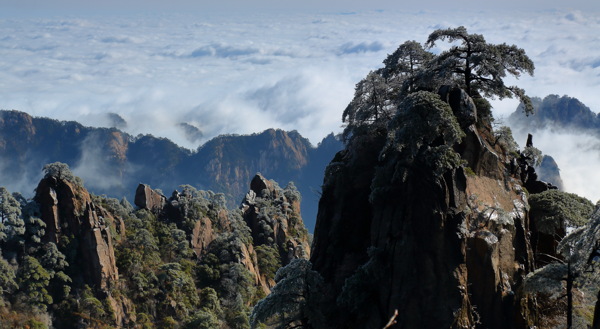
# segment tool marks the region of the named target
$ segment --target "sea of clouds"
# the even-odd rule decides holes
[[[600,110],[600,34],[600,14],[570,10],[528,11],[429,11],[409,12],[364,10],[355,12],[287,13],[262,13],[250,12],[231,14],[187,13],[99,15],[80,15],[21,17],[1,16],[0,21],[0,108],[24,111],[36,116],[44,116],[62,120],[75,120],[90,126],[112,126],[116,114],[126,121],[118,126],[133,135],[150,133],[156,136],[166,137],[187,148],[194,149],[207,140],[220,134],[244,134],[258,132],[272,127],[298,131],[315,145],[330,132],[341,132],[341,114],[353,96],[354,85],[370,71],[379,68],[383,59],[406,40],[424,41],[434,29],[465,25],[469,32],[483,34],[488,42],[515,44],[524,49],[536,65],[535,76],[507,80],[522,87],[532,96],[544,97],[548,94],[568,95],[577,98],[596,112]],[[600,187],[600,175],[594,170],[579,174],[586,178],[581,182],[570,173],[569,154],[582,149],[559,140],[539,148],[557,159],[567,187],[593,182]],[[496,117],[506,116],[519,105],[513,100],[493,101]],[[598,150],[587,152],[591,158],[576,160],[597,168]],[[595,201],[600,198],[600,190],[588,193],[584,188],[577,191]],[[441,43],[438,52],[448,46]]]

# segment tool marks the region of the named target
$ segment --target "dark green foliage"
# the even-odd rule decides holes
[[[528,114],[533,113],[533,108],[530,98],[526,96],[523,90],[515,86],[505,86],[503,79],[509,74],[518,78],[523,72],[533,76],[534,66],[533,62],[529,59],[524,50],[513,45],[502,44],[496,45],[487,43],[481,34],[469,34],[465,27],[461,26],[457,28],[439,29],[430,34],[426,43],[427,47],[431,48],[439,41],[447,41],[453,44],[450,49],[442,52],[433,60],[428,69],[434,78],[438,78],[446,82],[452,81],[457,82],[472,96],[480,94],[486,97],[496,97],[503,98],[516,96],[524,105],[524,111]]]
[[[259,269],[261,274],[265,275],[266,278],[270,279],[274,279],[276,271],[281,267],[281,264],[279,252],[275,247],[267,245],[260,245],[255,248],[256,253],[257,253]]]
[[[285,196],[289,202],[300,202],[302,198],[300,193],[297,188],[293,181],[288,183],[288,184],[283,191]]]
[[[409,95],[400,104],[398,113],[390,125],[391,135],[381,156],[385,156],[389,152],[399,152],[402,158],[401,162],[407,167],[415,165],[424,165],[431,169],[438,176],[450,169],[456,168],[462,164],[460,156],[453,150],[453,146],[461,141],[464,135],[449,105],[441,100],[438,95],[429,92],[421,91]]]
[[[509,154],[518,151],[518,145],[513,137],[512,131],[509,127],[505,126],[501,126],[494,130],[494,136],[495,140],[494,145],[499,144],[503,149],[505,154]]]
[[[18,273],[17,282],[19,286],[19,290],[23,295],[21,296],[26,303],[34,307],[45,311],[47,306],[53,302],[53,300],[47,289],[50,283],[51,275],[48,271],[44,269],[36,259],[30,256],[25,256],[19,269]]]
[[[107,311],[104,305],[99,299],[95,297],[90,287],[86,285],[82,291],[79,299],[80,301],[79,307],[80,309],[79,311],[84,315],[87,321],[89,326],[91,326],[99,322],[103,322],[107,320]]]
[[[159,302],[159,309],[165,314],[169,314],[179,320],[183,320],[187,318],[195,307],[199,305],[199,300],[193,280],[188,273],[184,272],[180,264],[176,263],[170,263],[159,266],[157,273],[159,288],[163,297]]]
[[[211,329],[219,327],[219,322],[217,316],[213,313],[204,310],[200,310],[192,316],[190,320],[182,327],[185,329]]]
[[[532,194],[529,198],[529,202],[531,207],[530,216],[536,219],[537,230],[549,234],[553,234],[560,229],[564,230],[568,227],[574,228],[582,226],[586,224],[594,210],[594,206],[591,201],[578,195],[557,190],[550,190],[537,194]]]
[[[365,129],[368,127],[375,129],[383,127],[393,114],[394,107],[389,103],[390,95],[388,94],[389,90],[385,78],[383,78],[380,71],[372,71],[362,80],[356,85],[354,97],[343,113],[342,121],[348,124],[344,132],[345,139],[355,133],[355,129]]]
[[[531,166],[536,167],[540,165],[543,159],[543,156],[542,151],[532,146],[526,146],[523,151],[522,153],[529,166]]]
[[[50,242],[43,245],[41,249],[41,255],[39,258],[41,265],[52,273],[63,270],[70,265],[66,261],[65,255],[60,252],[57,247],[55,243]]]
[[[407,41],[398,47],[396,51],[389,55],[383,62],[385,66],[383,70],[383,76],[388,79],[397,77],[406,78],[414,74],[432,59],[435,58],[433,54],[425,50],[421,44],[413,40],[414,41]]]
[[[257,304],[253,309],[251,319],[252,328],[257,328],[263,323],[275,328],[289,328],[299,324],[303,327],[310,325],[318,328],[323,327],[321,309],[323,306],[321,302],[323,280],[319,274],[311,269],[312,265],[308,260],[300,259],[296,259],[286,266],[278,270],[275,279],[277,284],[272,290],[271,294]]]
[[[12,219],[13,220],[21,215],[21,205],[14,196],[10,194],[6,188],[0,186],[0,223],[3,223]],[[2,240],[2,236],[0,236],[0,240]]]
[[[200,281],[207,285],[211,285],[217,282],[220,278],[220,262],[216,255],[212,253],[207,253],[202,259],[200,264],[197,268],[197,275]]]
[[[477,107],[478,125],[492,121],[491,106],[484,97],[497,97],[501,99],[507,97],[516,97],[522,102],[525,113],[529,114],[534,111],[530,98],[518,87],[505,85],[503,80],[508,74],[518,78],[521,73],[533,74],[534,64],[525,54],[524,50],[513,46],[488,44],[480,34],[469,34],[463,26],[456,28],[440,29],[431,33],[426,43],[427,48],[431,49],[440,41],[449,41],[453,45],[436,56],[414,41],[407,41],[384,60],[385,67],[369,73],[366,78],[357,84],[354,97],[345,110],[342,119],[346,126],[343,137],[347,141],[356,135],[375,134],[385,135],[389,123],[396,113],[403,111],[402,104],[411,94],[421,91],[437,92],[442,86],[457,86],[467,92]],[[450,154],[442,152],[442,157]]]
[[[189,242],[186,238],[186,233],[182,230],[174,228],[170,230],[171,237],[171,241],[166,246],[173,256],[173,258],[178,260],[183,259],[190,258],[193,254],[189,244]]]
[[[9,296],[18,289],[18,286],[16,280],[15,270],[5,259],[0,257],[0,307],[4,305],[5,298]]]

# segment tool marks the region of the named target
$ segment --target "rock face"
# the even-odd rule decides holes
[[[562,179],[560,175],[560,170],[558,166],[553,157],[546,155],[542,158],[542,162],[538,168],[536,168],[536,172],[537,172],[540,180],[547,182],[555,186],[560,190],[564,190],[564,185]]]
[[[529,226],[527,197],[520,176],[511,169],[512,157],[494,144],[489,122],[475,122],[468,114],[473,101],[462,93],[448,91],[446,99],[466,136],[460,144],[453,147],[467,164],[437,175],[420,163],[411,165],[396,151],[381,155],[387,136],[367,135],[355,136],[343,151],[337,154],[326,171],[315,232],[311,261],[326,283],[325,295],[332,308],[326,312],[331,328],[383,328],[394,312],[398,310],[397,324],[390,328],[515,328],[520,320],[521,306],[515,297],[525,275],[534,269],[533,254],[528,238]]]
[[[548,95],[543,99],[535,97],[531,99],[535,109],[535,115],[526,116],[520,108],[516,109],[510,116],[508,120],[511,126],[518,128],[527,126],[529,130],[542,128],[550,126],[554,128],[566,128],[579,131],[585,131],[596,134],[600,125],[600,117],[588,107],[575,98],[566,96]]]
[[[140,208],[149,210],[156,213],[161,211],[165,205],[166,201],[166,197],[157,192],[145,184],[139,184],[137,188],[134,201],[135,205]]]
[[[202,257],[203,253],[214,239],[216,238],[216,233],[212,226],[212,223],[210,219],[205,216],[195,223],[190,240],[192,248],[194,252],[197,257]]]
[[[310,254],[310,248],[308,240],[308,234],[304,226],[300,213],[300,195],[294,185],[290,184],[285,189],[281,189],[276,183],[265,178],[260,174],[256,174],[252,180],[250,186],[251,187],[241,205],[243,219],[250,228],[255,246],[267,246],[275,248],[278,252],[281,264],[286,265],[295,258],[308,258]],[[263,282],[268,282],[268,288],[272,287],[274,283],[263,277]]]
[[[67,180],[50,177],[41,180],[36,190],[35,200],[40,206],[41,218],[46,224],[44,240],[50,242],[58,243],[63,237],[77,242],[73,245],[78,246],[76,251],[75,264],[69,264],[81,268],[83,282],[92,287],[98,296],[107,300],[113,311],[113,320],[118,325],[124,325],[130,322],[135,322],[135,314],[133,304],[124,296],[111,296],[111,290],[119,286],[119,271],[116,264],[113,242],[113,238],[110,227],[112,226],[118,234],[125,235],[125,226],[120,218],[116,218],[102,207],[94,203],[89,193],[85,188]]]
[[[62,236],[74,238],[79,241],[79,251],[84,277],[89,285],[95,287],[102,292],[106,292],[117,282],[119,277],[116,265],[112,238],[107,221],[115,222],[114,218],[103,208],[93,203],[89,194],[84,188],[65,180],[50,177],[42,180],[37,187],[35,199],[40,205],[42,219],[46,224],[45,240],[57,243]]]

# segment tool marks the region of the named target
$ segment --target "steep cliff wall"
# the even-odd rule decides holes
[[[114,255],[113,240],[107,221],[115,222],[114,218],[105,210],[93,202],[87,190],[69,181],[50,177],[42,180],[36,190],[35,200],[40,204],[42,219],[46,224],[46,233],[44,238],[48,241],[58,243],[61,237],[78,240],[81,263],[87,283],[103,292],[107,291],[117,282],[119,277]]]
[[[387,134],[369,134],[354,136],[327,168],[316,226],[311,262],[326,282],[326,294],[333,308],[327,312],[328,326],[339,328],[382,328],[397,309],[398,314],[394,328],[515,328],[520,308],[514,296],[525,275],[533,269],[533,254],[528,240],[529,228],[527,194],[520,179],[523,166],[516,166],[512,156],[495,144],[489,122],[472,120],[477,116],[468,116],[470,97],[460,102],[448,101],[449,105],[441,104],[432,93],[413,96],[412,104],[428,103],[413,113],[407,112]],[[411,127],[418,127],[417,135],[407,135]],[[452,160],[455,153],[460,158]]]
[[[46,224],[44,239],[45,241],[63,245],[65,241],[70,241],[69,245],[76,247],[75,255],[71,260],[70,268],[79,268],[83,272],[71,274],[76,281],[82,280],[86,284],[94,289],[96,295],[104,299],[111,305],[113,322],[118,325],[124,325],[130,321],[135,322],[136,319],[133,306],[126,296],[112,296],[112,290],[120,288],[119,273],[116,263],[113,233],[125,235],[125,226],[121,219],[115,217],[101,206],[95,203],[86,189],[77,183],[66,179],[54,177],[47,177],[41,180],[36,190],[35,200],[40,206],[41,218]]]

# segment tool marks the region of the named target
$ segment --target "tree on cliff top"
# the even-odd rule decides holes
[[[45,179],[53,177],[53,178],[70,181],[70,182],[74,183],[79,186],[83,186],[83,180],[79,177],[74,175],[67,164],[59,162],[55,162],[44,165],[43,170],[45,174],[44,177]]]
[[[526,54],[524,50],[513,45],[502,44],[496,45],[487,43],[481,34],[469,34],[463,25],[457,28],[439,29],[430,34],[426,43],[427,48],[433,48],[438,41],[460,42],[437,56],[432,62],[428,73],[444,80],[454,80],[460,84],[471,97],[480,94],[487,97],[511,98],[515,96],[523,103],[525,114],[533,113],[533,106],[529,97],[525,95],[524,90],[515,86],[506,86],[503,80],[507,73],[517,78],[524,72],[533,75],[535,66]]]
[[[530,99],[521,88],[514,86],[506,86],[503,80],[508,74],[518,78],[523,72],[533,76],[534,65],[524,50],[513,45],[487,43],[482,35],[468,33],[464,26],[456,28],[438,29],[431,33],[424,47],[415,41],[408,41],[399,46],[397,50],[384,60],[385,67],[371,72],[356,85],[354,97],[343,113],[342,119],[346,126],[344,137],[347,141],[352,135],[372,134],[376,132],[384,132],[390,119],[394,117],[402,100],[412,93],[424,90],[436,93],[442,85],[455,85],[465,90],[475,101],[479,110],[489,113],[489,103],[485,102],[481,96],[491,98],[496,97],[500,99],[516,97],[521,101],[526,114],[533,114],[533,106]],[[448,41],[452,44],[450,48],[436,55],[426,49],[432,49],[438,41]]]

